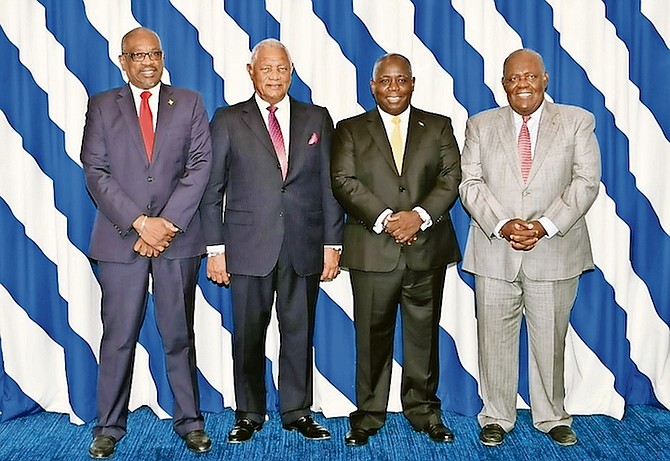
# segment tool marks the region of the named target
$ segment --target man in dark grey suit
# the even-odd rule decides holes
[[[343,222],[342,210],[332,195],[329,173],[330,145],[333,127],[331,117],[325,108],[299,102],[287,96],[293,67],[288,51],[278,40],[268,39],[255,45],[247,68],[256,92],[249,100],[217,111],[211,123],[214,157],[212,174],[203,199],[202,210],[208,247],[207,276],[215,282],[231,286],[234,330],[233,355],[237,421],[227,437],[230,444],[248,441],[262,427],[266,412],[265,363],[265,339],[275,295],[281,342],[279,360],[279,405],[284,429],[299,431],[305,438],[318,440],[331,438],[328,430],[314,421],[310,413],[312,401],[312,348],[316,301],[320,282],[332,280],[338,275]]]
[[[351,430],[345,436],[346,445],[363,445],[384,425],[390,386],[394,329],[398,303],[402,314],[403,337],[403,371],[401,397],[404,413],[415,430],[427,433],[432,441],[451,442],[454,434],[441,422],[440,399],[436,395],[439,371],[438,337],[443,288],[447,265],[461,259],[449,211],[457,197],[460,178],[459,152],[449,118],[409,106],[414,85],[410,62],[402,55],[390,54],[381,57],[374,66],[371,88],[378,106],[364,114],[339,122],[334,137],[331,171],[334,194],[348,212],[341,265],[349,269],[353,288],[357,359],[356,378],[357,410],[350,415]]]
[[[113,454],[116,442],[125,436],[133,361],[140,328],[145,314],[149,276],[152,277],[157,322],[165,350],[169,382],[174,395],[173,428],[184,439],[189,450],[196,452],[209,452],[212,443],[203,430],[204,421],[200,412],[196,373],[193,322],[196,276],[205,248],[198,207],[211,170],[211,142],[206,113],[199,94],[162,84],[163,54],[158,36],[152,30],[137,28],[123,36],[120,62],[130,84],[93,96],[89,102],[81,154],[88,188],[98,208],[90,245],[90,257],[98,261],[99,279],[102,289],[102,319],[103,325],[98,382],[98,419],[89,453],[93,458],[107,458]]]
[[[564,409],[564,349],[570,314],[576,295],[579,275],[594,267],[585,215],[596,198],[600,182],[600,156],[594,129],[594,116],[581,108],[550,103],[544,97],[549,78],[540,55],[532,50],[522,49],[514,52],[504,61],[502,82],[510,105],[481,113],[468,120],[462,162],[463,180],[460,187],[461,201],[472,217],[463,265],[464,270],[474,273],[478,326],[480,383],[484,405],[478,417],[481,426],[480,441],[487,446],[498,446],[515,424],[518,380],[519,335],[522,316],[526,318],[529,341],[529,378],[533,424],[539,430],[548,434],[559,445],[574,445],[578,439],[571,428],[572,419]]]

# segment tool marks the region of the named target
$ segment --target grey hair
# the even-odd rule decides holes
[[[532,49],[527,48],[523,48],[514,51],[508,55],[508,57],[504,60],[503,67],[503,76],[504,78],[505,69],[507,65],[509,60],[514,56],[521,53],[526,53],[531,55],[535,57],[539,61],[542,73],[544,74],[546,72],[544,62],[542,56],[536,51]]]
[[[253,68],[257,58],[259,51],[263,48],[276,48],[281,49],[285,52],[290,64],[292,71],[293,69],[293,62],[290,55],[288,48],[278,40],[271,38],[266,38],[255,45],[252,50],[249,64]]]
[[[390,58],[398,58],[405,62],[408,67],[409,71],[409,77],[412,77],[412,68],[411,63],[408,58],[403,55],[396,53],[387,53],[377,59],[373,67],[372,74],[372,80],[374,81],[378,71],[380,64],[384,61]]]

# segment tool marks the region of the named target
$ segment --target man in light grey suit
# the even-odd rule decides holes
[[[137,28],[124,35],[119,61],[130,83],[94,96],[89,101],[81,153],[88,189],[98,208],[90,243],[89,256],[98,262],[98,275],[102,290],[102,313],[103,335],[100,347],[97,404],[98,418],[89,452],[92,458],[107,458],[113,455],[116,443],[125,435],[134,356],[141,325],[145,316],[149,277],[152,277],[156,317],[164,348],[169,382],[174,395],[173,427],[191,451],[201,453],[211,450],[211,441],[203,430],[204,422],[199,406],[193,325],[196,277],[201,257],[205,250],[198,207],[211,171],[211,143],[207,115],[200,96],[196,92],[160,83],[164,56],[158,36],[149,29]]]
[[[465,144],[461,161],[463,179],[459,189],[462,202],[472,217],[462,269],[475,274],[478,327],[480,383],[484,405],[478,417],[481,428],[480,441],[487,446],[498,446],[515,424],[518,377],[518,353],[521,318],[525,316],[528,327],[530,390],[533,425],[561,446],[572,445],[578,440],[571,428],[571,418],[564,409],[564,347],[571,309],[576,297],[579,276],[583,271],[594,268],[585,215],[597,196],[600,177],[600,154],[594,131],[594,116],[583,109],[550,103],[543,98],[549,79],[540,54],[523,48],[510,54],[504,64],[502,81],[510,106],[487,111],[468,119]]]

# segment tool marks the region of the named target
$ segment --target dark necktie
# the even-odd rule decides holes
[[[531,146],[530,133],[526,122],[530,119],[530,115],[522,115],[522,124],[518,139],[518,151],[521,171],[524,182],[526,182],[532,165]]]
[[[282,178],[285,179],[287,174],[288,164],[284,141],[280,126],[275,114],[278,108],[273,105],[266,108],[269,112],[268,119],[268,127],[271,140],[273,145],[281,168]]]
[[[148,101],[152,94],[148,91],[145,91],[140,94],[142,100],[140,105],[139,116],[139,121],[148,160],[151,162],[152,158],[154,139],[153,119],[150,107]]]

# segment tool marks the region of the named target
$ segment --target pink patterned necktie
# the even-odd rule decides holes
[[[281,167],[282,178],[285,179],[287,174],[288,164],[284,141],[280,126],[275,114],[278,108],[272,105],[267,108],[269,112],[268,121],[269,134]]]
[[[530,119],[530,115],[523,115],[521,120],[523,120],[518,139],[518,151],[521,171],[524,182],[526,182],[532,165],[530,133],[526,122]]]
[[[153,126],[153,119],[150,107],[148,101],[152,94],[148,91],[141,92],[141,101],[139,113],[139,121],[145,147],[147,157],[149,162],[151,162],[155,134]]]

